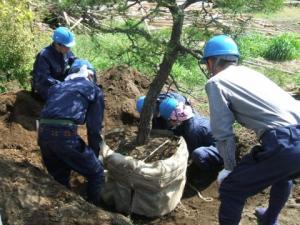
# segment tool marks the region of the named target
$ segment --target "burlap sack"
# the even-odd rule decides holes
[[[118,212],[127,213],[134,213],[150,217],[160,216],[168,213],[174,209],[180,201],[184,188],[186,180],[186,172],[188,156],[188,152],[186,144],[182,137],[179,141],[179,145],[173,156],[167,159],[154,162],[155,163],[144,163],[143,161],[134,159],[132,157],[124,156],[118,153],[111,152],[103,156],[103,159],[108,171],[106,183],[102,196],[105,203],[115,208]]]

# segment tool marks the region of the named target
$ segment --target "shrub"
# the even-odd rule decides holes
[[[266,59],[278,61],[291,60],[295,59],[299,57],[300,45],[300,43],[294,35],[290,34],[284,34],[273,38],[267,50],[265,51],[264,56]]]
[[[2,83],[10,80],[17,79],[21,84],[25,84],[26,78],[31,68],[32,64],[32,59],[34,58],[32,44],[33,46],[33,36],[31,30],[31,23],[33,19],[33,15],[29,9],[27,0],[12,0],[8,1],[0,1],[0,74],[1,77],[0,82]],[[4,91],[4,87],[0,88],[0,91]]]
[[[263,57],[264,53],[268,47],[269,45],[270,40],[267,37],[260,34],[253,33],[248,35],[242,36],[236,40],[241,54],[242,59],[246,58],[250,58]]]

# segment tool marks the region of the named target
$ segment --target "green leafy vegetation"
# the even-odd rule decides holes
[[[300,21],[300,7],[296,7],[293,6],[289,7],[285,7],[275,12],[270,13],[260,12],[256,13],[253,17],[258,18],[265,19],[271,22],[275,22],[279,21],[280,22],[285,21],[291,23],[292,23],[296,21]]]
[[[121,64],[125,64],[135,68],[144,73],[150,75],[154,75],[155,69],[155,65],[158,64],[160,55],[155,54],[153,51],[154,48],[158,49],[158,46],[154,46],[142,39],[135,39],[139,45],[139,49],[133,46],[131,41],[125,35],[121,34],[102,34],[100,35],[91,36],[79,35],[77,37],[77,44],[73,51],[80,57],[89,59],[98,70],[102,70],[110,68],[114,65]]]
[[[216,3],[217,7],[227,8],[233,11],[248,12],[253,12],[262,11],[267,12],[269,13],[274,12],[281,8],[283,5],[284,0],[217,0]]]
[[[300,58],[300,43],[296,35],[289,33],[291,34],[284,34],[272,37],[268,37],[261,34],[249,34],[241,37],[236,40],[239,46],[242,57],[242,59],[249,58],[263,57],[269,60],[280,61],[291,60]]]
[[[277,84],[285,89],[287,88],[291,88],[291,86],[298,87],[300,87],[300,73],[293,75],[285,73],[282,71],[275,69],[276,68],[272,69],[260,68],[259,71],[266,75],[268,77]]]
[[[273,38],[267,49],[264,54],[265,58],[270,60],[281,61],[297,59],[300,55],[299,53],[300,51],[300,43],[297,39],[295,35],[289,34],[284,34]]]
[[[270,41],[271,40],[267,37],[262,35],[263,34],[251,33],[253,34],[248,34],[240,37],[236,40],[239,47],[240,52],[242,59],[251,58],[261,57],[265,54],[264,53],[268,48]]]
[[[31,27],[31,23],[33,19],[33,15],[28,6],[28,2],[25,0],[13,0],[9,1],[1,1],[0,4],[0,74],[0,81],[1,85],[0,90],[5,91],[5,82],[16,79],[23,85],[25,84],[34,57],[33,46],[34,42]]]

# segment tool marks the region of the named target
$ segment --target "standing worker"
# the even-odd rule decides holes
[[[257,208],[255,213],[259,225],[277,225],[279,214],[289,197],[292,187],[292,179],[300,174],[300,103],[262,74],[246,67],[238,65],[240,55],[236,44],[233,39],[225,35],[217,35],[205,43],[203,60],[209,72],[206,90],[208,96],[212,131],[217,141],[217,147],[224,161],[224,168],[218,175],[220,198],[219,221],[221,225],[238,225],[246,199],[271,186],[268,208]],[[247,128],[254,130],[261,145],[255,146],[250,154],[245,155],[238,164],[235,158],[236,144],[234,139],[233,124],[236,121]]]
[[[44,101],[48,100],[47,99],[48,93],[48,89],[53,85],[63,81],[67,74],[69,66],[74,62],[75,58],[74,54],[70,50],[75,44],[75,39],[74,35],[68,28],[64,27],[58,27],[53,33],[52,37],[53,43],[39,52],[34,63],[33,70],[32,91],[34,96]]]
[[[44,163],[49,173],[60,183],[69,188],[70,173],[72,169],[87,178],[87,200],[96,205],[99,204],[100,192],[104,183],[103,165],[98,158],[100,147],[102,140],[100,135],[101,133],[104,110],[104,105],[103,92],[93,81],[95,75],[90,64],[85,60],[79,60],[74,62],[74,67],[81,65],[79,71],[68,75],[64,81],[52,86],[49,90],[49,96],[41,113],[38,140]],[[88,140],[88,146],[77,133],[77,124],[83,124],[86,123]],[[76,71],[71,67],[70,71]]]

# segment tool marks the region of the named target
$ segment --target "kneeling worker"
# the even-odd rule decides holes
[[[169,129],[171,128],[171,124],[166,120],[159,115],[159,106],[162,101],[167,98],[172,97],[170,98],[175,98],[178,102],[182,102],[187,105],[191,105],[188,99],[184,96],[176,92],[172,91],[167,91],[169,92],[164,92],[159,94],[158,98],[157,98],[153,114],[152,125],[152,129]],[[145,97],[147,96],[140,96],[137,101],[136,104],[136,108],[139,113],[141,113],[144,103]]]
[[[167,98],[162,101],[159,107],[159,112],[161,117],[169,121],[172,125],[174,134],[178,136],[183,136],[186,142],[189,153],[193,163],[196,168],[198,168],[198,172],[217,172],[223,168],[223,161],[216,147],[215,148],[216,143],[211,131],[209,119],[194,113],[191,107],[180,102],[173,98]]]
[[[192,163],[188,168],[187,176],[190,181],[199,188],[207,187],[216,177],[218,171],[223,168],[223,161],[215,146],[215,141],[211,133],[210,122],[207,118],[200,116],[191,106],[184,96],[178,94],[174,96],[172,91],[171,94],[165,95],[164,93],[160,95],[156,103],[155,110],[153,117],[152,128],[155,129],[166,129],[172,131],[174,135],[181,136],[185,139]],[[137,100],[137,111],[141,112],[143,104],[144,95]]]

